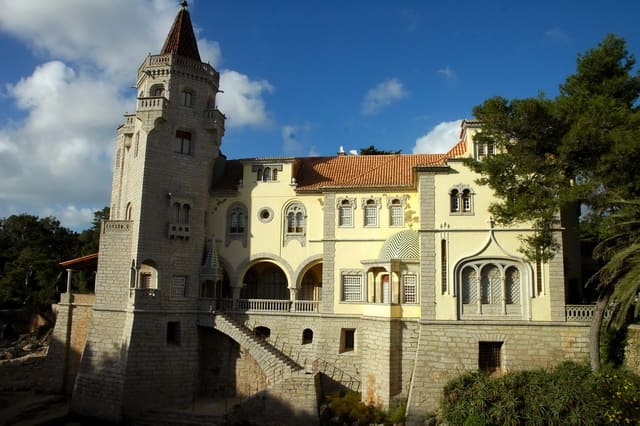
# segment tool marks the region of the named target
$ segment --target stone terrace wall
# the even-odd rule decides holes
[[[45,390],[58,392],[71,393],[80,363],[93,317],[92,312],[95,296],[91,294],[71,294],[61,294],[61,302],[53,307],[56,313],[56,321],[49,348],[48,355],[46,359],[46,370],[59,373],[52,374],[42,378],[40,387]]]
[[[552,367],[564,360],[584,361],[588,359],[589,324],[548,323],[543,325],[526,323],[457,323],[432,322],[421,324],[421,332],[419,348],[412,384],[411,396],[408,404],[410,420],[415,422],[438,408],[443,388],[448,381],[466,371],[478,369],[479,342],[503,342],[501,357],[503,371],[508,371]]]

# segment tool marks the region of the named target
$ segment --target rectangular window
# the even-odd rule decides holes
[[[495,372],[501,369],[501,350],[503,342],[485,342],[481,341],[479,344],[478,367],[481,370],[491,373]]]
[[[180,322],[176,321],[167,321],[166,338],[166,345],[179,346],[181,343]]]
[[[176,131],[175,148],[175,152],[185,154],[191,154],[191,133],[183,131]]]
[[[403,275],[403,303],[412,304],[417,304],[417,275]]]
[[[193,100],[193,96],[192,92],[188,91],[183,91],[183,106],[191,107],[192,105]]]
[[[187,276],[174,276],[173,279],[171,293],[172,297],[185,297],[187,288]]]
[[[364,226],[377,226],[378,224],[378,210],[377,206],[369,206],[365,207],[365,221]]]
[[[355,302],[362,301],[362,276],[354,274],[346,274],[342,276],[342,301],[349,302]]]
[[[345,352],[354,351],[355,347],[355,329],[347,329],[341,329],[340,346],[340,353]]]
[[[344,227],[352,227],[353,225],[353,210],[351,206],[345,206],[339,208],[339,226]]]
[[[149,273],[141,273],[140,278],[140,288],[147,289],[153,288],[152,287],[152,275]]]
[[[441,239],[441,290],[442,294],[446,293],[447,289],[447,243],[446,239]]]
[[[402,226],[403,224],[404,213],[403,208],[402,206],[392,206],[390,212],[390,225],[393,226]]]

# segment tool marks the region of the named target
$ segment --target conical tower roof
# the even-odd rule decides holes
[[[168,54],[173,54],[196,60],[201,62],[198,48],[189,13],[187,7],[187,2],[183,1],[161,51],[161,55]]]

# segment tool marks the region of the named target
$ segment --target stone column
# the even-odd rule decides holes
[[[71,293],[71,289],[72,277],[73,270],[69,268],[67,270],[66,268],[67,276],[67,280],[66,293],[69,294]]]
[[[236,286],[232,286],[232,299],[233,310],[237,312],[239,305],[239,300],[241,291],[241,287]]]
[[[295,312],[296,310],[295,303],[297,299],[297,293],[298,289],[296,288],[289,288],[291,305],[290,306],[290,310],[291,312]]]

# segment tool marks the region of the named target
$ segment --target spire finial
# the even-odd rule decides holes
[[[188,7],[188,3],[187,0],[182,0],[180,4],[183,9],[186,9]]]

